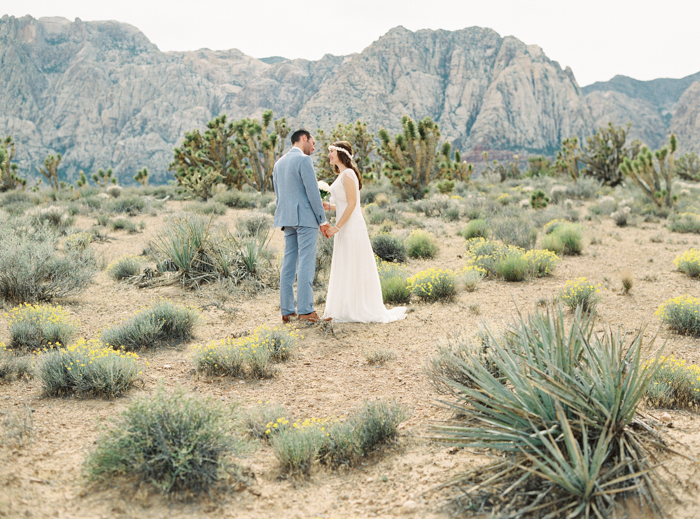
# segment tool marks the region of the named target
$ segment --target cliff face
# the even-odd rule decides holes
[[[340,122],[367,121],[374,133],[382,126],[395,133],[404,113],[418,120],[428,115],[438,122],[443,136],[464,152],[485,149],[552,153],[568,135],[586,136],[609,119],[624,125],[630,117],[644,139],[660,139],[667,129],[659,129],[673,118],[688,131],[683,135],[698,144],[696,96],[676,106],[675,87],[661,114],[657,106],[624,93],[593,89],[585,96],[570,72],[547,58],[538,46],[527,46],[513,37],[503,38],[490,29],[473,27],[458,31],[410,31],[398,26],[360,53],[347,56],[326,55],[318,61],[252,58],[234,49],[223,51],[160,52],[138,29],[123,23],[4,16],[0,21],[0,80],[5,87],[0,92],[0,136],[11,134],[17,143],[17,158],[23,173],[32,175],[48,153],[62,152],[61,178],[74,182],[80,169],[89,174],[101,167],[113,167],[122,183],[129,183],[136,170],[147,165],[155,182],[166,181],[173,149],[190,129],[201,128],[214,117],[225,112],[232,119],[259,117],[268,107],[294,127],[330,129]]]
[[[571,134],[590,132],[593,122],[580,91],[572,75],[547,58],[538,47],[525,45],[514,37],[502,38],[492,30],[474,27],[454,32],[422,30],[414,33],[400,27],[393,30],[350,60],[318,92],[301,110],[298,118],[320,128],[334,126],[337,121],[367,120],[370,127],[397,130],[403,113],[415,118],[431,117],[440,124],[441,134],[463,150],[477,148],[551,150],[558,147],[561,140]]]
[[[674,107],[670,124],[670,130],[674,132],[679,140],[679,146],[683,152],[693,152],[700,155],[700,81],[696,81],[690,87],[686,89],[681,97]]]
[[[679,151],[682,153],[700,149],[700,132],[685,115],[691,112],[697,113],[697,103],[700,99],[692,92],[700,78],[700,72],[680,79],[663,78],[647,81],[640,81],[624,76],[616,76],[608,82],[598,82],[583,88],[590,109],[594,118],[596,127],[605,126],[610,121],[618,127],[631,123],[629,138],[638,139],[655,149],[666,144],[672,130],[679,138]],[[690,100],[695,99],[695,109]],[[690,92],[688,97],[685,92]]]

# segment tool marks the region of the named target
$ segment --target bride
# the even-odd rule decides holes
[[[329,146],[328,157],[338,176],[330,188],[331,195],[330,203],[324,201],[324,209],[337,211],[336,225],[329,228],[326,233],[328,237],[335,236],[335,240],[331,266],[324,318],[342,322],[378,322],[385,323],[406,318],[406,307],[398,307],[388,310],[384,307],[380,281],[370,240],[359,202],[360,196],[359,192],[362,186],[361,175],[352,160],[352,145],[346,141],[339,141]]]

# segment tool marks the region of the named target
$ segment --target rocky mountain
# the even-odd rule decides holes
[[[639,139],[651,147],[656,148],[667,143],[670,132],[675,132],[679,139],[681,151],[697,151],[700,146],[700,120],[698,120],[698,95],[691,92],[697,91],[700,80],[700,72],[680,79],[663,78],[647,81],[641,81],[625,76],[618,75],[606,82],[598,82],[582,88],[597,127],[605,125],[610,121],[619,126],[631,122],[630,137]]]
[[[272,108],[276,117],[285,116],[292,127],[332,129],[338,122],[366,121],[375,133],[381,127],[397,132],[402,114],[418,119],[429,116],[439,123],[443,137],[478,158],[480,149],[552,154],[569,135],[587,136],[606,119],[639,122],[639,131],[647,139],[661,139],[674,119],[685,125],[687,138],[697,144],[700,138],[697,122],[697,90],[680,84],[666,88],[662,103],[644,85],[619,80],[580,89],[571,70],[547,58],[539,47],[525,44],[513,37],[502,37],[490,29],[473,27],[457,31],[410,31],[398,26],[358,54],[343,56],[327,55],[317,61],[271,57],[257,60],[234,49],[222,51],[161,52],[137,29],[124,23],[5,16],[0,19],[0,80],[6,87],[0,91],[0,136],[11,134],[17,143],[17,158],[22,172],[33,175],[48,153],[62,152],[61,177],[74,182],[80,169],[89,174],[101,167],[113,167],[123,184],[129,183],[136,170],[147,165],[155,183],[171,178],[167,169],[174,147],[180,143],[186,131],[202,127],[215,116],[225,112],[230,118],[259,117],[265,109]]]

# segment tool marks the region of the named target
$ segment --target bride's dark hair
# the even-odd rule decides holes
[[[341,151],[337,151],[337,155],[339,160],[342,164],[348,168],[352,169],[355,173],[357,177],[359,185],[359,189],[362,189],[362,176],[359,171],[356,164],[350,157],[353,153],[351,144],[347,141],[337,141],[332,144],[332,146],[342,148],[348,151],[349,155],[346,154]],[[336,174],[340,174],[340,168],[335,164],[334,167]]]

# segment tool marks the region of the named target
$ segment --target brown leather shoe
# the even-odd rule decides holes
[[[305,314],[299,315],[299,320],[302,321],[314,322],[329,321],[332,319],[330,318],[321,319],[315,311],[309,314]]]
[[[282,316],[282,321],[285,323],[289,322],[291,319],[297,317],[297,314],[295,313],[291,314],[285,315]]]

